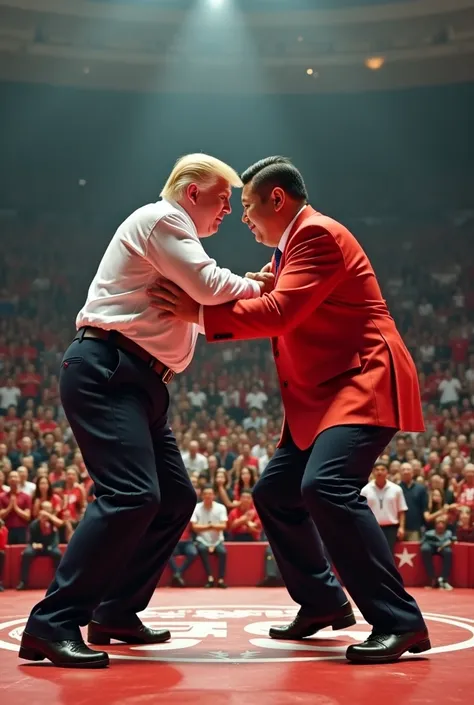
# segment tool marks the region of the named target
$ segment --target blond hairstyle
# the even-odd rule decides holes
[[[218,159],[208,155],[199,153],[185,155],[178,159],[160,195],[163,198],[176,200],[182,197],[186,188],[192,183],[196,183],[202,186],[207,187],[214,185],[219,177],[223,178],[233,187],[242,187],[242,183],[240,177],[234,169],[225,163]]]

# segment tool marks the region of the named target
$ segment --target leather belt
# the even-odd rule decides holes
[[[74,340],[81,340],[84,338],[98,339],[111,342],[125,351],[135,355],[147,363],[150,368],[159,375],[164,384],[169,384],[175,376],[175,372],[147,352],[140,346],[129,338],[117,331],[111,330],[106,330],[95,327],[84,327],[79,329],[80,335]]]

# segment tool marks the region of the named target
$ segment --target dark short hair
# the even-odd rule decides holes
[[[263,200],[267,199],[274,188],[279,187],[283,189],[290,197],[296,200],[308,200],[308,193],[302,176],[298,169],[294,166],[288,158],[280,156],[271,156],[257,162],[244,171],[240,178],[245,186],[252,181],[252,189],[258,193]]]
[[[252,497],[252,491],[247,489],[243,489],[240,493],[240,495],[241,499],[244,494],[249,496]]]
[[[387,463],[379,459],[374,463],[373,468],[374,469],[381,467],[386,470],[388,471],[388,468]]]
[[[212,485],[208,484],[201,488],[202,493],[203,492],[207,490],[212,490],[214,493],[214,487]]]

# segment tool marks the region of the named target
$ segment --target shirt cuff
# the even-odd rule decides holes
[[[250,298],[259,298],[261,295],[261,288],[258,282],[252,279],[248,279],[252,284],[254,289],[253,296]]]

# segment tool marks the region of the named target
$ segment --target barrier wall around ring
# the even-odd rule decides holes
[[[234,543],[226,542],[227,560],[226,582],[228,586],[255,586],[264,579],[264,575],[266,542],[244,543]],[[421,557],[420,544],[415,542],[403,542],[395,546],[395,562],[401,573],[407,587],[424,586],[427,581]],[[454,587],[474,588],[474,544],[461,543],[453,545],[453,563],[451,582]],[[16,545],[6,547],[6,557],[3,581],[5,588],[15,588],[20,580],[21,554],[26,546]],[[39,556],[32,564],[30,572],[29,588],[46,589],[53,577],[53,565],[51,559]],[[203,586],[207,579],[201,562],[198,557],[185,576],[186,584],[191,587]],[[171,581],[171,572],[167,566],[160,582],[160,586],[168,586]],[[214,574],[217,578],[217,561],[211,557],[214,567]],[[440,571],[440,560],[435,560],[435,568]],[[176,559],[178,564],[184,559],[180,557]],[[65,551],[66,546],[62,545],[60,550]]]

